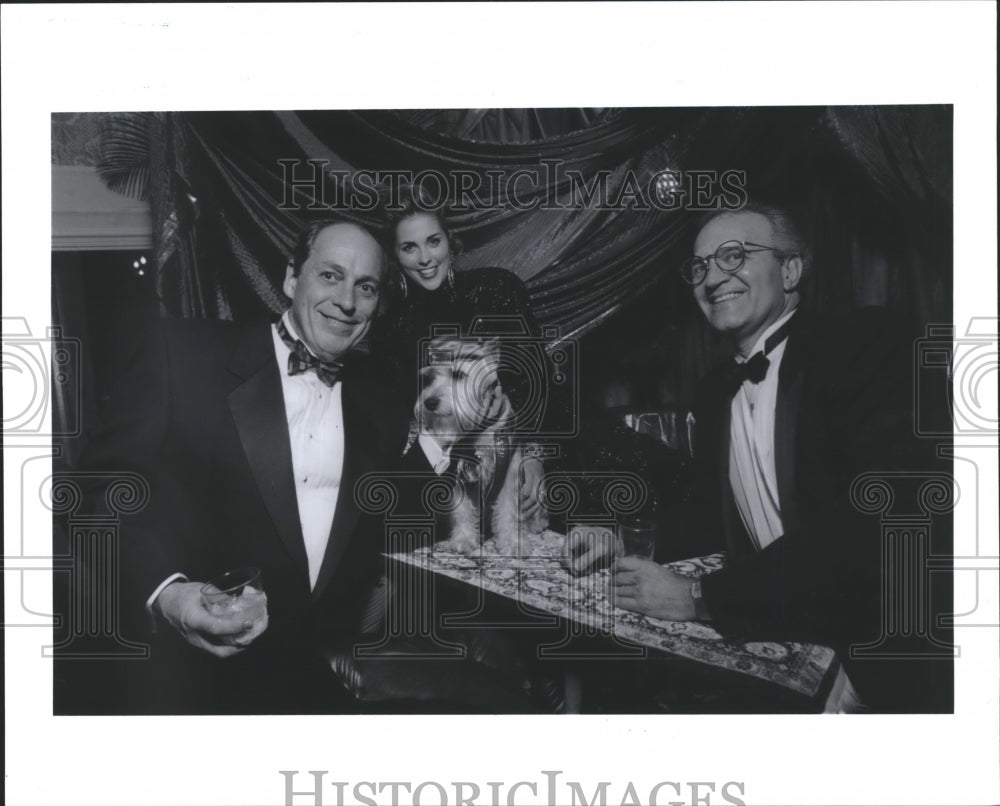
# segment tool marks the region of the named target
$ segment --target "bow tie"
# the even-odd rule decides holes
[[[755,384],[763,380],[766,376],[770,363],[764,352],[758,352],[747,361],[741,363],[734,359],[727,369],[726,379],[734,395],[745,380]]]
[[[794,317],[792,317],[767,338],[763,351],[756,352],[749,360],[742,362],[732,359],[726,369],[724,382],[729,396],[735,395],[745,380],[757,384],[765,378],[770,365],[767,355],[786,339]]]
[[[302,340],[292,338],[285,325],[283,319],[277,323],[277,331],[281,339],[289,348],[291,352],[288,359],[287,374],[292,377],[312,370],[322,382],[329,387],[333,387],[338,381],[343,368],[343,364],[335,361],[322,361],[310,352]]]

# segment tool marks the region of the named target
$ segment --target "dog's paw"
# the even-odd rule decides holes
[[[506,556],[518,556],[520,553],[520,542],[518,534],[504,534],[497,536],[495,541],[496,551],[500,554]]]
[[[474,553],[479,549],[480,543],[479,536],[475,534],[467,534],[465,535],[454,535],[450,538],[436,545],[439,550],[466,555]]]
[[[547,512],[543,510],[539,510],[532,516],[525,519],[521,526],[522,531],[533,537],[540,537],[548,528],[549,524],[549,520]]]

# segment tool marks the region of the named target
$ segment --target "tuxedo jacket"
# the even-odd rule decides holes
[[[729,481],[731,395],[726,390],[723,367],[710,374],[701,384],[696,412],[695,490],[698,516],[695,527],[708,542],[705,547],[728,552],[727,567],[702,579],[703,596],[716,625],[724,632],[750,637],[823,643],[835,647],[866,703],[889,710],[950,710],[951,695],[950,661],[925,664],[921,661],[852,660],[850,647],[879,642],[891,617],[883,604],[888,590],[881,516],[868,510],[855,483],[865,473],[888,473],[890,487],[905,473],[918,480],[929,473],[950,473],[950,463],[936,458],[936,443],[914,436],[913,336],[883,311],[868,308],[840,321],[820,321],[797,313],[780,366],[775,417],[775,467],[784,534],[762,550],[756,550],[743,525]],[[951,612],[950,573],[935,575],[932,606],[936,615]],[[934,524],[932,553],[951,556],[951,516]],[[929,646],[919,635],[894,635],[887,646],[906,655]],[[924,405],[946,405],[944,388],[938,401],[924,400]],[[901,498],[910,491],[895,490]]]
[[[138,472],[149,482],[150,500],[137,515],[124,517],[121,524],[122,616],[145,614],[145,601],[162,581],[177,571],[198,582],[242,565],[262,568],[269,613],[269,628],[235,661],[217,659],[173,644],[160,655],[188,654],[192,665],[184,672],[195,674],[246,667],[253,686],[271,688],[315,662],[324,648],[348,645],[355,639],[365,604],[382,568],[385,530],[379,517],[362,512],[355,495],[355,483],[365,474],[394,468],[405,441],[409,415],[402,401],[390,394],[379,373],[361,355],[347,362],[341,382],[345,449],[340,489],[328,543],[315,588],[310,590],[306,554],[299,521],[288,430],[280,375],[269,325],[238,326],[222,321],[165,322],[137,357],[135,368],[109,397],[107,427],[99,439],[91,467]],[[267,695],[247,692],[254,703]],[[160,625],[159,634],[174,632]]]

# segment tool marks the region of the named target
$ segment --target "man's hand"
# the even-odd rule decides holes
[[[598,569],[609,563],[615,557],[616,541],[613,530],[604,526],[579,525],[570,530],[564,544],[564,552],[567,567],[572,574],[581,575]]]
[[[616,606],[658,619],[676,621],[690,621],[696,619],[695,604],[691,594],[692,579],[677,574],[649,560],[633,557],[623,557],[614,566],[614,589]]]
[[[174,582],[162,590],[153,605],[153,610],[165,619],[192,645],[220,658],[226,658],[241,652],[267,628],[268,618],[266,614],[254,621],[238,613],[231,616],[213,616],[203,605],[201,594],[202,584],[197,582]],[[267,597],[262,591],[259,596]]]
[[[544,469],[541,461],[534,457],[523,457],[520,470],[521,475],[520,502],[521,512],[525,518],[533,518],[537,515],[544,517],[546,513],[544,503]]]

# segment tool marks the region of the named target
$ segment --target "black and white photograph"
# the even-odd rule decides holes
[[[651,713],[849,711],[952,712],[950,448],[947,375],[931,365],[914,377],[913,345],[951,310],[951,107],[922,106],[143,113],[53,116],[54,223],[74,221],[83,193],[58,193],[63,176],[124,207],[148,203],[149,248],[89,250],[54,228],[53,300],[62,338],[93,346],[79,372],[79,409],[52,412],[78,425],[81,436],[66,442],[52,497],[70,485],[75,509],[56,512],[54,555],[72,556],[55,657],[56,713]]]
[[[776,54],[775,18],[799,30],[838,18],[834,4],[715,4],[628,4],[631,26],[602,3],[490,4],[371,4],[217,7],[203,29],[187,7],[131,7],[87,15],[51,5],[48,20],[4,6],[5,29],[79,31],[84,76],[32,96],[4,59],[4,246],[5,667],[8,725],[34,725],[8,760],[8,803],[542,804],[988,802],[997,793],[996,378],[995,74],[970,83],[971,50],[954,57],[951,76],[923,94],[901,90],[919,60],[868,53],[876,29],[842,20],[841,50],[824,45],[815,84],[788,88],[806,44]],[[586,20],[635,37],[643,54],[561,82],[570,50],[594,60]],[[944,4],[884,7],[885,19],[930,42]],[[30,171],[48,210],[24,215],[8,166]],[[891,62],[883,92],[858,88],[857,75]],[[235,35],[245,31],[274,46],[263,62]],[[527,54],[545,63],[541,88],[525,83]],[[990,16],[980,4],[956,4],[965,23]],[[283,49],[330,48],[300,63]],[[116,73],[123,86],[79,91]],[[541,31],[585,31],[576,43]],[[13,158],[29,134],[31,160]],[[526,39],[499,47],[500,30]],[[418,39],[430,62],[413,62]]]

